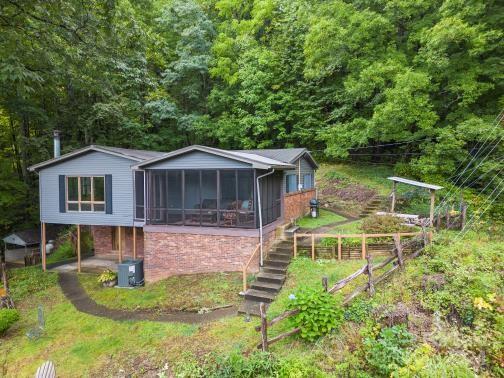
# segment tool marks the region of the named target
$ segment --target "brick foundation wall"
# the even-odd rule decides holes
[[[286,222],[291,222],[291,221],[304,215],[309,212],[309,202],[311,199],[316,197],[316,191],[313,187],[313,189],[304,190],[299,192],[289,193],[284,194],[284,218]]]
[[[156,281],[173,275],[214,272],[241,271],[244,263],[249,259],[259,241],[259,237],[253,236],[218,235],[158,232],[144,231],[144,238],[145,245],[144,260],[145,280],[151,282]],[[264,247],[265,253],[275,238],[275,229],[264,234]],[[250,272],[258,271],[259,253],[255,261],[250,264]]]
[[[95,255],[99,256],[102,255],[117,255],[118,251],[112,249],[112,234],[114,226],[91,226],[91,230],[93,238]],[[127,258],[133,256],[133,227],[123,227],[122,238],[123,256]],[[143,257],[144,253],[144,236],[143,229],[137,227],[136,233],[137,233],[136,239],[137,257]]]

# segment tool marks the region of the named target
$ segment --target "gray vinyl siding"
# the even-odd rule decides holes
[[[299,159],[300,169],[300,175],[299,180],[305,189],[304,177],[307,173],[312,175],[312,179],[313,181],[314,174],[314,170],[311,164],[303,157]]]
[[[149,165],[144,167],[146,169],[226,169],[247,168],[251,168],[251,164],[234,160],[227,158],[199,151],[194,151],[188,153]]]
[[[285,194],[287,185],[287,175],[295,174],[297,177],[297,183],[303,184],[304,189],[304,175],[308,174],[312,174],[312,180],[314,180],[315,171],[313,167],[308,160],[303,157],[299,158],[301,159],[296,160],[293,164],[295,164],[297,168],[294,170],[288,170],[284,171],[282,182],[282,193]]]
[[[133,183],[131,167],[136,161],[99,152],[93,151],[86,154],[43,169],[39,173],[40,197],[40,218],[42,222],[60,224],[103,225],[114,225],[131,226],[133,222]],[[90,175],[103,176],[107,174],[112,174],[112,214],[86,212],[68,212],[60,213],[59,208],[59,175]]]

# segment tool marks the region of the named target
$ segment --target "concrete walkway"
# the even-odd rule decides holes
[[[89,296],[78,280],[77,274],[73,272],[59,272],[59,284],[65,296],[74,306],[79,311],[87,314],[105,318],[117,321],[133,320],[140,321],[176,322],[192,324],[197,324],[214,321],[226,317],[237,315],[237,308],[233,307],[218,309],[208,313],[200,314],[191,312],[177,311],[166,313],[158,313],[146,310],[128,310],[112,309],[102,305],[98,304],[92,299]]]

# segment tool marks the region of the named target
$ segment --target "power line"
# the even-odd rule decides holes
[[[504,190],[504,185],[497,194],[480,214],[476,215],[476,214],[473,215],[469,221],[459,233],[458,233],[453,241],[455,242],[456,241],[463,238],[467,232],[468,232],[470,227],[480,219],[497,199]],[[485,202],[486,203],[491,197],[491,196],[504,181],[504,180],[501,180],[501,181],[492,192],[488,198]],[[478,209],[482,209],[481,205]],[[477,216],[476,220],[474,218]]]

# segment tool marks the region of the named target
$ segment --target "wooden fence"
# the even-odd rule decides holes
[[[327,276],[322,278],[322,285],[325,291],[332,294],[341,290],[363,274],[367,274],[367,282],[359,286],[345,297],[343,304],[346,305],[358,295],[364,291],[368,291],[369,295],[373,295],[375,291],[375,286],[391,275],[395,271],[403,267],[406,260],[415,258],[425,247],[432,239],[432,233],[425,232],[413,233],[393,234],[394,246],[393,255],[378,264],[373,264],[371,254],[366,252],[363,246],[362,252],[367,261],[366,265],[361,268],[347,277],[337,282],[329,289]],[[260,302],[260,309],[261,325],[256,327],[256,331],[261,332],[261,343],[256,346],[264,351],[268,350],[269,345],[300,332],[302,328],[295,328],[272,338],[268,339],[268,328],[290,317],[297,315],[301,311],[298,309],[294,309],[286,311],[268,322],[266,315],[266,305]],[[410,240],[405,245],[401,241],[401,236],[412,235],[417,236]],[[380,275],[375,273],[391,264],[390,268]],[[409,254],[404,253],[407,247],[412,247],[413,252]],[[347,237],[355,237],[355,235],[336,235],[340,238]],[[364,246],[365,238],[370,236],[362,236]],[[374,234],[377,235],[386,235],[390,236],[390,234]],[[342,245],[339,241],[338,245]]]
[[[330,249],[333,256],[336,257],[336,250],[337,252],[337,259],[340,260],[347,256],[350,258],[356,258],[365,259],[368,251],[373,253],[373,249],[378,254],[389,254],[386,252],[393,252],[394,245],[390,245],[390,249],[386,248],[387,244],[374,244],[368,245],[368,240],[378,238],[394,238],[398,236],[399,240],[403,237],[417,237],[423,234],[422,232],[405,232],[401,233],[361,234],[312,234],[294,233],[294,257],[297,257],[299,250],[306,248],[299,245],[298,239],[306,238],[310,238],[310,247],[312,261],[317,257],[316,250],[322,248],[326,250]],[[316,246],[316,239],[329,238],[337,239],[337,248]],[[360,239],[360,247],[350,246],[343,246],[343,239]],[[432,238],[432,234],[430,232],[428,237]]]

